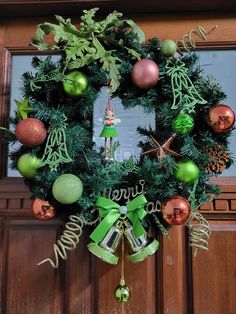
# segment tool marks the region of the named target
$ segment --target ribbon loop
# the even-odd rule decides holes
[[[122,214],[120,211],[120,205],[113,201],[107,198],[103,197],[99,197],[96,203],[96,207],[97,207],[99,211],[99,216],[103,219],[89,237],[93,240],[93,241],[97,243],[101,242],[104,237],[117,220],[119,219]],[[126,204],[127,209],[127,213],[125,215],[131,222],[133,226],[134,233],[136,237],[139,237],[146,233],[146,232],[141,222],[147,214],[144,208],[147,202],[146,197],[142,194]]]

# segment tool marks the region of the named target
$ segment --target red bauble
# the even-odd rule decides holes
[[[42,220],[47,220],[53,218],[55,215],[55,210],[53,206],[47,201],[37,198],[32,202],[32,211],[35,217],[36,218]]]
[[[135,85],[142,89],[146,89],[151,87],[155,85],[158,81],[159,75],[159,69],[156,63],[153,61],[149,59],[142,59],[135,63],[132,69],[131,75],[133,81]]]
[[[27,118],[22,120],[17,124],[16,129],[16,136],[17,140],[27,147],[34,147],[43,143],[47,135],[47,131],[45,126],[40,120],[33,118]]]
[[[235,120],[235,116],[234,112],[228,105],[222,104],[218,104],[216,105],[210,109],[208,122],[209,124],[213,129],[216,133],[220,133],[227,132],[231,130],[234,124]]]
[[[180,225],[185,223],[189,216],[190,212],[190,205],[187,199],[181,196],[176,195],[170,198],[163,203],[161,207],[164,219],[165,219],[168,224],[175,225]]]

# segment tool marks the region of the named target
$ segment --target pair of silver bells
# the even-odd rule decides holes
[[[104,261],[110,264],[117,264],[119,258],[116,254],[118,246],[121,241],[122,237],[125,236],[131,248],[132,253],[128,255],[128,258],[131,262],[136,263],[142,261],[149,256],[155,253],[159,246],[159,242],[155,239],[147,237],[147,233],[137,238],[134,233],[133,227],[129,220],[125,215],[125,206],[120,206],[121,217],[117,221],[110,229],[104,237],[100,243],[90,242],[88,246],[89,251]]]

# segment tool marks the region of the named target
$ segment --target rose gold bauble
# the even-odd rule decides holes
[[[156,63],[153,61],[149,59],[142,59],[135,63],[132,69],[131,75],[133,81],[135,85],[142,89],[146,89],[151,87],[155,85],[158,81],[159,75],[159,69]]]
[[[34,215],[37,219],[43,220],[47,220],[53,218],[55,215],[55,210],[53,206],[47,201],[37,198],[32,202],[32,211]]]
[[[43,143],[47,135],[47,131],[45,126],[40,120],[33,118],[27,118],[22,120],[17,124],[16,129],[16,134],[17,140],[27,147],[34,147]]]
[[[234,112],[228,105],[222,104],[218,104],[216,105],[210,109],[208,122],[209,124],[213,129],[216,133],[220,133],[227,132],[231,130],[234,124],[235,120],[235,116]]]
[[[185,223],[189,216],[190,212],[190,205],[187,199],[179,195],[171,197],[162,204],[161,208],[163,215],[164,218],[167,223],[173,225],[180,225],[184,223]]]

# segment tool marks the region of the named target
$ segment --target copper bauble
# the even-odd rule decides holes
[[[39,120],[34,118],[27,118],[22,120],[17,124],[16,129],[16,136],[17,140],[27,147],[34,147],[43,143],[47,135],[47,131],[44,124]]]
[[[34,215],[37,219],[43,220],[47,220],[53,218],[55,215],[55,210],[54,208],[48,201],[37,198],[32,202],[32,211]]]
[[[159,75],[159,69],[156,63],[153,61],[149,59],[142,59],[135,63],[132,69],[131,75],[133,81],[135,85],[142,89],[146,89],[151,87],[155,85],[158,81]]]
[[[222,104],[218,104],[216,105],[210,109],[209,114],[209,118],[208,122],[215,132],[218,133],[227,132],[231,130],[234,124],[235,120],[235,116],[234,112],[228,105]]]
[[[168,224],[175,225],[180,225],[184,223],[185,223],[189,216],[190,212],[190,205],[187,199],[179,195],[171,197],[162,204],[162,210],[164,219],[166,220]]]

